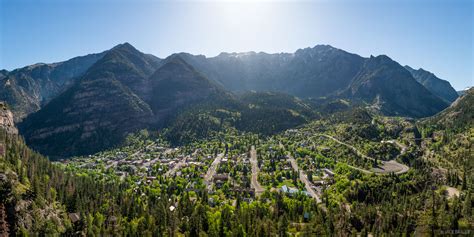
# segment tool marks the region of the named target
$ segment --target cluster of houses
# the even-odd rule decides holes
[[[215,157],[210,155],[204,157],[196,155],[198,151],[197,149],[193,154],[187,155],[181,154],[177,148],[149,147],[143,152],[138,152],[131,155],[125,152],[116,152],[115,154],[101,157],[90,157],[89,162],[81,163],[80,167],[92,169],[103,167],[107,169],[113,168],[116,174],[122,178],[132,174],[142,177],[139,184],[149,184],[158,178],[156,173],[171,177],[181,176],[183,168],[190,166],[197,167],[203,167],[213,162]],[[225,195],[238,196],[252,201],[255,197],[255,190],[250,186],[251,181],[250,178],[252,170],[250,159],[245,153],[240,155],[231,156],[225,155],[218,163],[208,181],[209,187],[208,191],[212,193],[221,188],[228,182],[228,193]],[[311,188],[316,191],[321,191],[322,187],[332,184],[334,173],[329,169],[319,169],[320,179],[311,182]],[[301,193],[309,196],[308,190],[302,190],[284,185],[278,190],[291,196],[297,193]],[[287,156],[275,156],[274,160],[283,160],[286,162],[281,163],[283,170],[292,170],[293,168]],[[232,168],[232,171],[225,169],[216,169],[224,164],[228,167],[235,167],[238,165],[244,165],[246,171],[238,170]],[[204,178],[206,172],[202,172],[201,177]],[[159,167],[155,167],[158,163]]]
[[[334,182],[334,172],[329,169],[325,168],[319,170],[323,173],[323,175],[320,180],[317,180],[310,183],[314,184],[310,187],[319,193],[321,193],[322,189],[322,187],[326,187]],[[290,187],[286,185],[284,185],[280,188],[280,192],[284,193],[290,196],[294,196],[297,194],[303,194],[309,196],[310,196],[308,192],[303,190],[300,190],[296,188]]]
[[[324,186],[332,184],[334,180],[334,172],[329,169],[325,168],[321,169],[321,170],[323,174],[322,179],[313,182],[314,186],[315,187]]]
[[[212,176],[212,182],[215,188],[220,189],[225,183],[229,182],[230,186],[230,191],[229,195],[231,195],[243,197],[243,201],[252,201],[255,197],[255,190],[240,183],[251,183],[248,177],[243,175],[240,171],[240,180],[236,180],[232,178],[230,174],[226,172],[218,172]],[[250,159],[244,154],[240,154],[242,155],[237,155],[232,157],[226,156],[221,160],[221,164],[225,163],[229,164],[234,167],[237,164],[242,164],[248,168],[246,169],[250,172],[246,175],[251,175]]]

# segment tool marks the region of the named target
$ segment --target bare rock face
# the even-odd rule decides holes
[[[14,118],[13,114],[5,103],[0,101],[0,127],[7,131],[7,133],[12,134],[18,134],[18,131],[14,123]]]

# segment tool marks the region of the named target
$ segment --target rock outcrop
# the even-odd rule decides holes
[[[14,134],[18,134],[18,131],[14,123],[14,118],[13,114],[8,107],[5,102],[1,102],[0,100],[0,127],[4,129],[7,133]]]

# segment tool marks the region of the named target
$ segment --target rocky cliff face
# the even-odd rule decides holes
[[[449,106],[449,104],[437,96],[433,94],[414,79],[408,71],[399,64],[388,57],[388,56],[383,55],[375,57],[371,57],[364,63],[363,67],[354,78],[352,84],[346,92],[349,92],[349,97],[353,99],[361,99],[386,115],[395,116],[424,117],[433,115]]]
[[[346,88],[363,64],[364,58],[327,45],[318,45],[312,48],[300,49],[293,53],[285,53],[273,54],[249,52],[245,53],[222,53],[218,56],[209,58],[182,53],[181,55],[185,61],[189,63],[206,77],[220,84],[225,88],[232,91],[247,91],[251,90],[262,91],[275,91],[287,93],[301,97],[315,97],[326,96]]]
[[[73,58],[67,61],[49,64],[40,63],[13,70],[9,72],[3,69],[0,73],[0,101],[5,101],[10,106],[15,118],[16,122],[20,121],[28,115],[39,110],[49,101],[54,98],[71,85],[71,83],[81,76],[91,66],[105,55],[105,52],[93,54]]]
[[[14,123],[14,118],[13,114],[9,109],[7,105],[3,102],[0,102],[0,128],[1,128],[8,132],[6,133],[13,134],[18,134],[18,131]]]
[[[370,104],[375,104],[374,108],[388,115],[394,115],[416,117],[423,117],[430,116],[447,107],[449,103],[455,99],[449,82],[434,78],[432,74],[426,75],[412,74],[400,65],[386,56],[366,58],[326,45],[318,45],[312,48],[300,49],[293,53],[268,54],[251,52],[245,53],[223,53],[215,57],[196,56],[184,53],[180,54],[184,60],[209,79],[232,91],[265,91],[282,92],[303,98],[309,98],[316,99],[324,97],[337,97],[350,91],[350,98]]]

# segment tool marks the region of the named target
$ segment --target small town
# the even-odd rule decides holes
[[[301,159],[295,159],[291,154],[285,154],[283,145],[274,144],[248,145],[257,138],[253,136],[236,136],[234,142],[216,144],[218,142],[202,143],[192,147],[170,147],[159,139],[153,141],[136,135],[133,139],[136,143],[114,150],[99,153],[85,157],[80,157],[57,162],[68,167],[73,167],[84,171],[102,173],[110,175],[112,173],[121,180],[129,179],[138,186],[147,185],[159,185],[160,181],[168,178],[174,180],[182,180],[186,185],[183,190],[188,191],[197,191],[200,186],[204,185],[209,194],[215,198],[209,199],[213,206],[217,200],[225,201],[231,199],[234,203],[237,198],[250,202],[261,196],[264,192],[279,192],[290,197],[301,195],[313,198],[319,203],[323,192],[334,183],[334,172],[328,168],[315,168],[313,160],[309,166]],[[296,134],[297,130],[293,130],[288,132]]]

